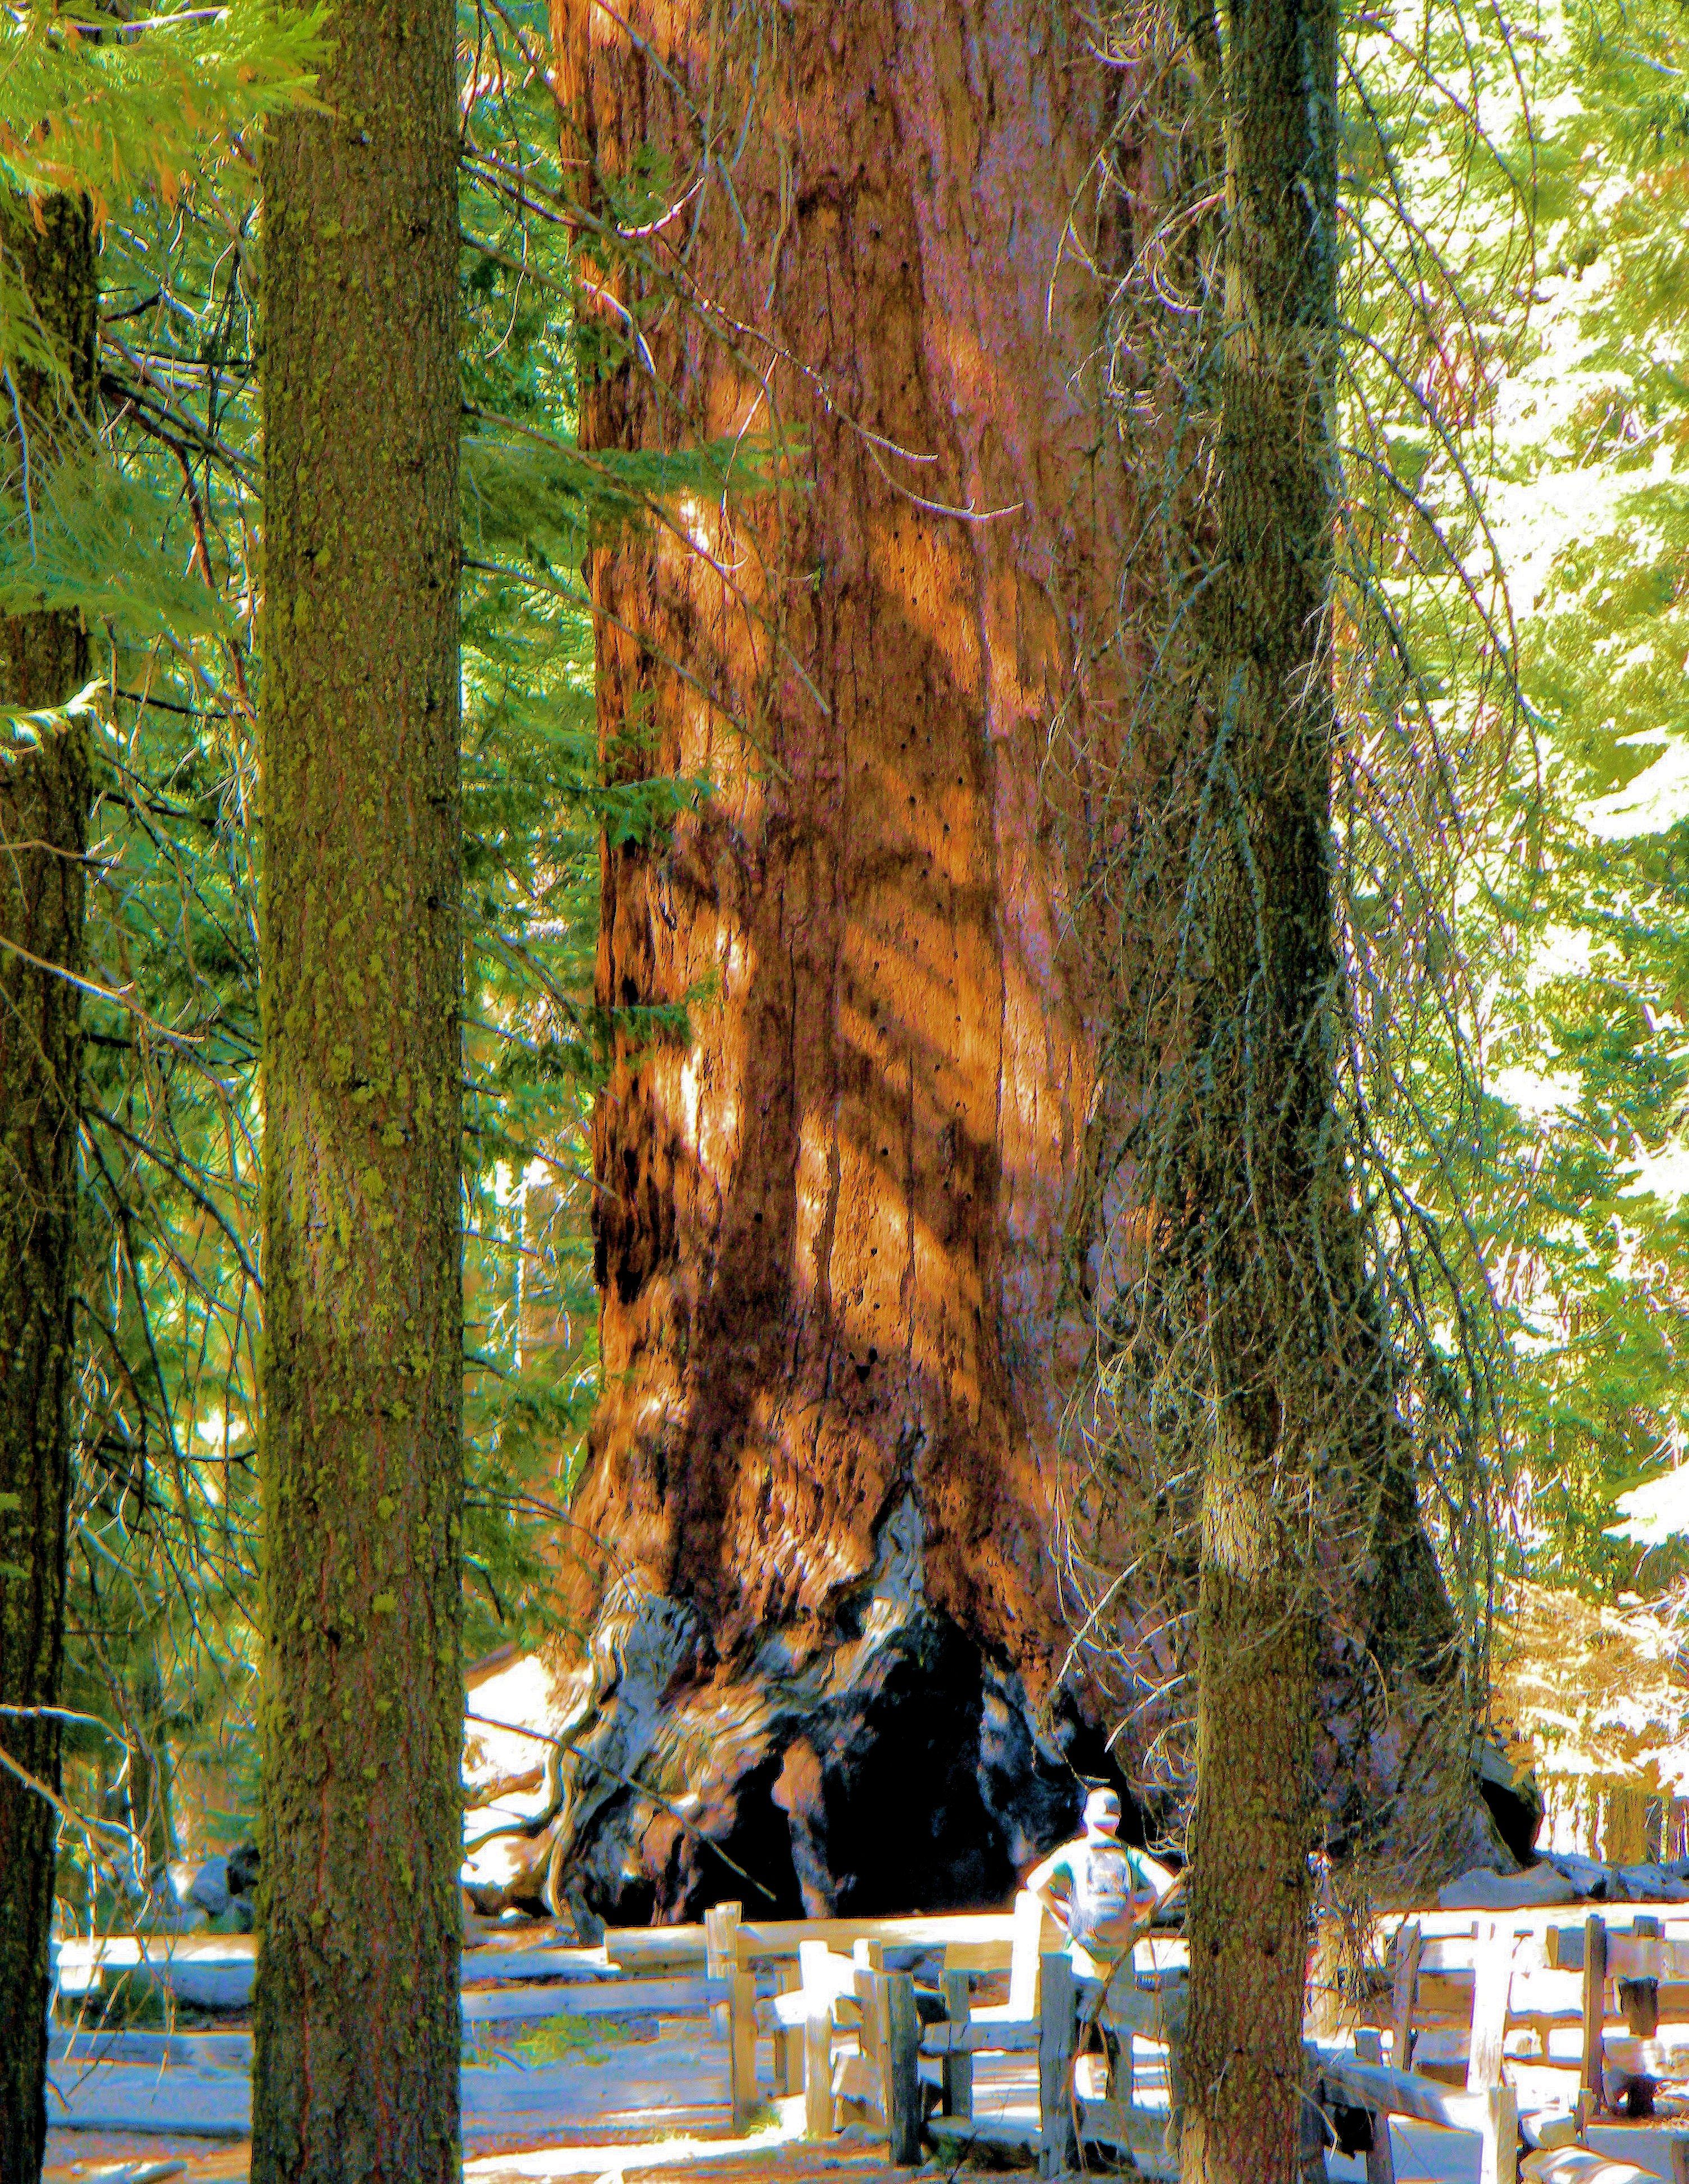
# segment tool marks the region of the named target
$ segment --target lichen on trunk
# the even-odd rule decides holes
[[[1192,1045],[1185,1096],[1173,1104],[1167,1173],[1180,1173],[1207,1329],[1211,1430],[1201,1467],[1197,1652],[1196,1789],[1190,1867],[1190,1981],[1180,2170],[1184,2184],[1291,2184],[1300,2168],[1303,2007],[1317,1799],[1312,1766],[1323,1532],[1350,1518],[1349,1410],[1364,1399],[1346,1374],[1363,1284],[1341,1257],[1352,1229],[1344,1137],[1335,1112],[1341,984],[1330,882],[1329,786],[1335,721],[1329,653],[1336,473],[1331,412],[1336,323],[1337,11],[1331,0],[1239,0],[1197,35],[1224,143],[1224,301],[1218,356],[1201,363],[1218,393],[1212,582],[1194,604],[1199,707],[1210,736],[1202,807],[1189,842],[1187,978]]]

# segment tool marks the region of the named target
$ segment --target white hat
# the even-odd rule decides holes
[[[1095,1787],[1087,1796],[1084,1810],[1085,1827],[1112,1834],[1118,1830],[1121,1818],[1121,1805],[1118,1795],[1112,1787]]]

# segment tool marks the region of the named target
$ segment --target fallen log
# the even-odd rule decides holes
[[[568,2015],[610,2022],[633,2018],[700,2016],[712,2000],[727,2000],[725,1981],[720,1996],[711,1993],[711,1981],[694,1980],[632,1980],[583,1984],[560,1982],[527,1986],[493,1986],[466,1991],[460,1999],[465,2024],[514,2023]]]
[[[559,1985],[469,1992],[460,1997],[463,2025],[482,2028],[544,2021],[566,2015],[619,2026],[655,2023],[658,2019],[701,2016],[710,1999],[706,1981],[627,1981],[590,1988]],[[159,2069],[248,2070],[253,2059],[253,2036],[248,2032],[115,2031],[93,2026],[53,2032],[48,2061],[66,2076],[103,2064],[142,2064]]]
[[[1661,2184],[1658,2170],[1642,2170],[1628,2162],[1611,2160],[1586,2148],[1573,2148],[1545,2150],[1528,2155],[1521,2165],[1520,2176],[1530,2184]]]
[[[59,1992],[72,1999],[97,1992],[125,1974],[157,1981],[162,1973],[174,1992],[193,2006],[211,2008],[246,2007],[250,1999],[256,1945],[253,1936],[159,1935],[113,1936],[89,1941],[69,1940],[60,1945],[56,1962]]]
[[[1400,2115],[1446,2128],[1477,2133],[1481,2145],[1480,2184],[1514,2184],[1518,2173],[1519,2128],[1516,2098],[1513,2087],[1503,2086],[1475,2092],[1458,2092],[1415,2074],[1359,2060],[1349,2052],[1318,2048],[1310,2051],[1321,2083],[1315,2097],[1325,2107],[1335,2093],[1344,2105],[1365,2109],[1380,2116]]]
[[[63,1943],[57,1960],[59,1993],[71,2000],[109,1989],[125,1977],[167,1990],[178,2003],[208,2011],[244,2010],[251,2007],[256,1964],[256,1937],[244,1935],[219,1936],[119,1936]],[[599,1951],[556,1946],[535,1948],[480,1947],[463,1951],[460,1975],[465,1986],[548,1981],[587,1984],[615,1981],[618,1970]]]
[[[48,2065],[63,2075],[100,2063],[137,2063],[158,2068],[181,2067],[249,2070],[253,2055],[253,2037],[249,2032],[193,2033],[106,2030],[103,2026],[70,2029],[49,2034]]]
[[[1588,2151],[1613,2164],[1628,2164],[1668,2184],[1689,2184],[1689,2123],[1681,2119],[1645,2124],[1614,2119],[1589,2120],[1583,2137]]]
[[[925,2127],[928,2137],[942,2146],[966,2151],[973,2148],[1037,2152],[1041,2142],[1041,2126],[1036,2119],[1006,2115],[946,2116],[940,2114],[928,2118]]]

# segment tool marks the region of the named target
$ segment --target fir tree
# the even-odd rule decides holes
[[[182,1785],[174,1816],[198,1849],[248,1833],[258,1797],[254,1713],[258,1278],[257,895],[263,846],[252,706],[264,676],[251,629],[259,528],[255,314],[262,263],[256,173],[237,142],[203,156],[171,202],[151,189],[125,198],[103,229],[104,457],[36,527],[35,561],[19,526],[0,538],[1,581],[36,577],[96,618],[114,696],[98,738],[88,944],[100,995],[91,995],[70,1659],[71,1790],[93,1830],[66,1838],[60,1885],[77,1917],[128,1921],[157,1907],[164,1813],[144,1795],[149,1750]],[[572,454],[571,237],[556,214],[555,106],[533,59],[543,10],[459,18],[467,119],[459,173],[462,320],[465,1041],[465,1630],[471,1654],[555,1623],[553,1557],[571,1540],[566,1502],[596,1362],[583,1125],[599,1069],[603,1027],[591,1001],[599,817],[622,839],[659,830],[696,783],[605,786],[591,720],[590,626],[577,573],[585,538],[641,515],[658,481]]]
[[[1190,836],[1185,881],[1190,1042],[1185,1143],[1168,1150],[1163,1203],[1184,1210],[1205,1300],[1212,1424],[1202,1464],[1197,1641],[1196,1796],[1190,1836],[1190,2006],[1180,2173],[1185,2184],[1288,2184],[1298,2170],[1303,1988],[1314,1808],[1315,1625],[1311,1586],[1321,1466],[1338,1434],[1344,1314],[1332,1309],[1333,1210],[1347,1195],[1333,1110],[1336,962],[1327,849],[1334,727],[1329,659],[1335,471],[1329,443],[1336,311],[1337,9],[1323,0],[1291,7],[1244,0],[1192,35],[1225,144],[1224,323],[1208,381],[1215,389],[1216,526],[1207,595],[1196,604],[1191,696],[1212,738],[1211,796]]]

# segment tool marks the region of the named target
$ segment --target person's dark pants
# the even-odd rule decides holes
[[[1132,1974],[1129,1964],[1120,1968],[1112,1981],[1075,1973],[1074,1982],[1079,2029],[1076,2054],[1097,2053],[1099,2043],[1106,2058],[1110,2086],[1112,2092],[1122,2048],[1118,2035],[1099,2021],[1106,1991],[1114,1995],[1130,1985]]]

